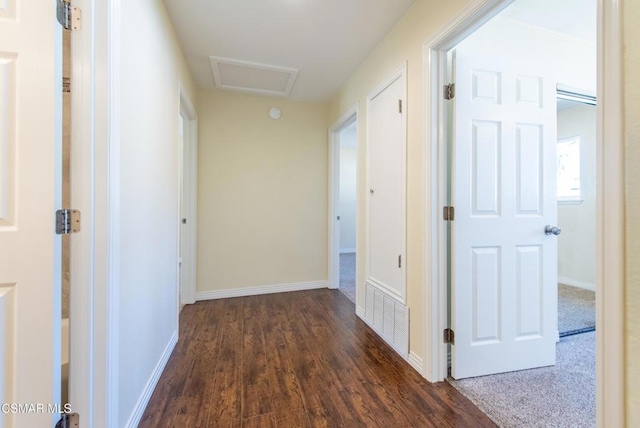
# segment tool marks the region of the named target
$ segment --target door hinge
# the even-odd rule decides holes
[[[443,339],[444,343],[454,345],[455,343],[455,335],[453,330],[449,328],[445,328],[443,332]]]
[[[451,83],[451,84],[446,85],[445,84],[443,89],[444,97],[445,100],[450,100],[454,98],[455,94],[455,83]]]
[[[79,413],[72,413],[70,414],[63,414],[58,422],[56,423],[55,428],[79,428]]]
[[[398,268],[401,268],[402,266],[402,257],[400,254],[398,257]]]
[[[82,12],[80,8],[72,6],[69,0],[57,0],[57,17],[58,21],[65,29],[70,30],[76,30],[81,29],[82,23]]]
[[[75,233],[79,232],[81,228],[81,214],[79,210],[67,209],[56,210],[56,225],[55,230],[56,234],[62,235],[66,234]]]
[[[402,113],[402,99],[399,99],[398,103],[399,107],[399,113]]]
[[[455,211],[453,206],[445,206],[443,209],[443,219],[446,221],[454,221]]]

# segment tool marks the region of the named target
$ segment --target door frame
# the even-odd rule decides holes
[[[72,67],[71,192],[72,206],[82,212],[82,231],[71,235],[72,254],[70,265],[71,292],[70,317],[70,383],[69,388],[72,411],[80,414],[83,425],[95,427],[118,427],[119,329],[119,297],[120,183],[119,161],[120,157],[120,32],[121,0],[98,2],[94,0],[75,0],[74,5],[83,11],[82,29],[72,32]]]
[[[328,183],[329,189],[328,212],[328,289],[339,289],[340,273],[340,225],[337,219],[339,212],[340,166],[340,132],[358,120],[358,116],[359,104],[356,104],[345,112],[329,129],[328,136]],[[356,189],[359,189],[358,170],[358,163],[356,160]],[[358,241],[358,229],[356,220],[356,248]],[[357,300],[357,286],[356,288],[356,302]]]
[[[182,267],[178,271],[182,278],[178,278],[178,291],[179,295],[177,300],[179,304],[193,304],[196,300],[196,264],[197,242],[197,143],[198,124],[196,111],[181,81],[179,87],[179,98],[180,114],[183,120],[183,149],[180,155],[180,199],[182,207],[178,207],[178,218],[188,218],[187,223],[185,227],[180,226],[178,245],[182,248]],[[184,172],[185,159],[190,169]]]
[[[596,335],[596,375],[597,427],[603,427],[606,422],[612,426],[624,426],[625,417],[624,310],[624,265],[625,247],[624,232],[624,144],[622,122],[622,43],[621,6],[618,0],[598,0],[597,73],[598,90],[597,99],[598,130],[597,155],[598,192],[597,203],[597,252],[596,317],[598,328]],[[426,259],[423,275],[424,303],[425,319],[426,350],[423,376],[431,381],[443,381],[447,376],[447,345],[441,342],[441,333],[447,326],[448,309],[447,292],[448,273],[447,268],[449,248],[447,242],[447,224],[440,218],[442,207],[448,205],[448,158],[443,87],[447,83],[446,54],[454,46],[515,0],[473,0],[438,33],[424,43],[425,90],[423,96],[429,132],[425,134],[425,153],[424,164],[429,166],[433,174],[425,176],[425,188],[430,194],[425,200],[424,215],[425,221],[424,252]],[[605,152],[603,140],[607,146]]]

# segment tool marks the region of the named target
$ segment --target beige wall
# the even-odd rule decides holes
[[[422,270],[424,261],[430,256],[422,251],[425,220],[423,213],[425,198],[430,198],[429,189],[424,187],[424,176],[430,172],[425,168],[423,152],[423,126],[424,120],[423,89],[424,85],[423,44],[460,11],[467,2],[463,0],[453,0],[444,2],[436,0],[418,0],[351,77],[331,103],[329,123],[335,123],[351,107],[359,102],[358,135],[358,206],[362,208],[358,212],[358,242],[357,249],[359,261],[357,265],[358,306],[364,308],[365,246],[365,235],[366,201],[366,96],[406,61],[408,66],[408,94],[407,119],[408,123],[407,160],[407,300],[410,309],[410,351],[423,358],[425,350],[423,320]]]
[[[141,0],[128,3],[120,18],[121,32],[121,105],[119,204],[120,218],[119,278],[115,279],[119,286],[118,323],[121,329],[117,333],[119,344],[117,408],[109,409],[117,413],[120,427],[133,426],[136,407],[167,347],[177,331],[176,315],[177,307],[177,241],[179,221],[178,173],[179,169],[178,144],[178,127],[179,105],[178,83],[180,78],[194,103],[196,91],[162,2],[158,0]]]
[[[327,105],[296,102],[279,98],[262,97],[223,91],[202,90],[199,94],[198,201],[197,291],[202,292],[323,280],[327,278]],[[273,105],[281,109],[283,116],[278,120],[271,120],[268,113]]]
[[[626,357],[627,365],[627,427],[640,427],[640,214],[640,72],[640,26],[640,2],[632,0],[623,0],[624,32],[625,116],[625,126],[627,151],[626,168],[626,191],[627,205],[626,209],[627,233],[627,276],[626,281],[627,353]]]

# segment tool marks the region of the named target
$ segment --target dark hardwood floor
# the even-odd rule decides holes
[[[317,290],[199,302],[184,308],[180,320],[180,339],[155,390],[139,427],[385,427],[495,427],[494,423],[446,382],[432,384],[426,381],[354,314],[354,305],[339,290]]]

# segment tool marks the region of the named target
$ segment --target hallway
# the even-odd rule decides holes
[[[322,289],[309,291],[205,301],[184,307],[180,322],[180,339],[143,416],[140,427],[202,427],[232,426],[313,427],[318,426],[419,427],[491,427],[496,426],[471,403],[447,383],[429,384],[355,316],[353,304],[339,291]]]

